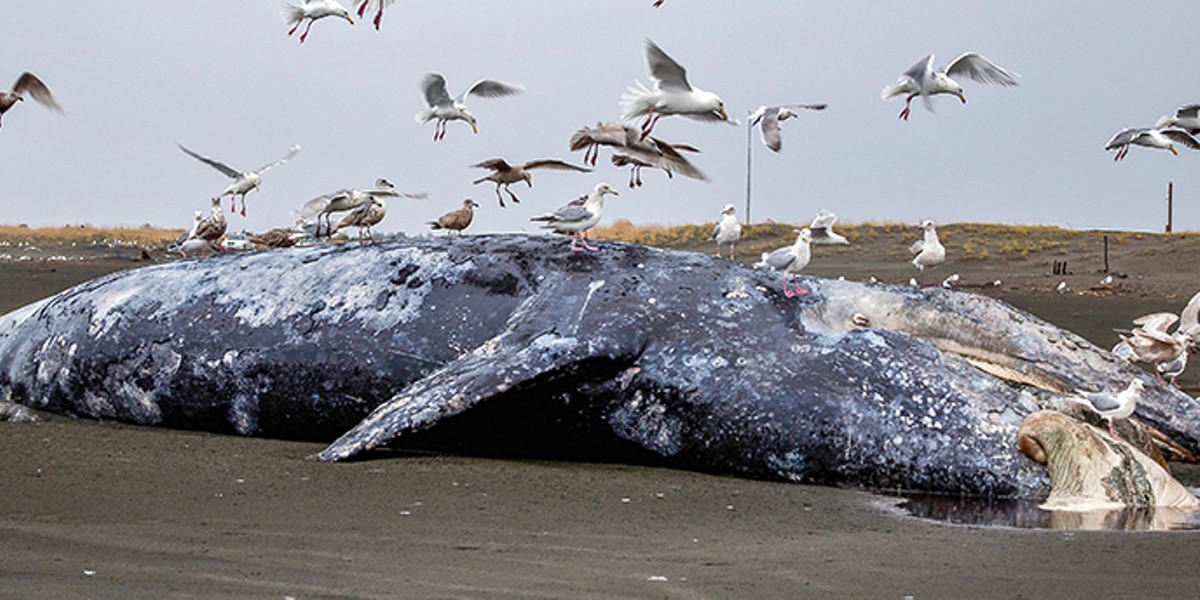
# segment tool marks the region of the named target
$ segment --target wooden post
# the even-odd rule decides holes
[[[1173,230],[1173,182],[1169,182],[1167,192],[1167,220],[1165,232],[1170,234]]]
[[[1109,242],[1108,235],[1103,235],[1103,272],[1108,274],[1109,270],[1109,258],[1108,254]]]

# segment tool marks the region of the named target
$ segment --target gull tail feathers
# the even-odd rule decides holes
[[[638,81],[635,86],[630,86],[627,91],[622,95],[620,103],[623,119],[629,121],[647,115],[655,104],[654,93],[646,87],[642,82]]]
[[[285,22],[289,25],[294,25],[300,22],[304,18],[305,14],[301,7],[288,4],[283,6],[281,12]]]
[[[881,99],[886,101],[896,97],[905,96],[908,92],[907,88],[904,81],[899,81],[899,82],[884,87],[881,92]]]

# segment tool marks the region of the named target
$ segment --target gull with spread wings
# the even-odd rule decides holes
[[[436,73],[429,73],[422,81],[421,88],[429,108],[417,114],[415,118],[421,124],[437,119],[434,137],[435,141],[443,139],[446,134],[446,122],[453,120],[462,120],[470,124],[474,133],[478,133],[477,120],[464,103],[467,96],[474,95],[486,98],[493,98],[514,95],[524,91],[524,87],[491,79],[480,79],[455,98],[451,98],[448,94],[444,77]]]
[[[512,183],[523,181],[531,188],[532,184],[532,174],[528,171],[540,168],[566,171],[591,172],[588,168],[577,166],[557,159],[544,159],[534,160],[518,165],[511,164],[502,158],[493,158],[476,164],[471,167],[487,169],[492,173],[473,181],[473,185],[488,181],[496,183],[496,194],[499,200],[500,207],[505,207],[504,198],[501,194],[501,189],[508,194],[511,200],[516,203],[521,202],[509,188]]]
[[[231,196],[231,212],[235,210],[236,200],[240,196],[242,200],[241,216],[246,216],[245,195],[249,192],[259,188],[261,181],[261,176],[271,169],[292,159],[300,150],[299,146],[293,146],[284,157],[267,164],[255,170],[242,172],[220,161],[196,153],[179,144],[180,149],[190,156],[216,169],[234,181],[216,197],[221,198],[227,195]]]
[[[951,76],[966,76],[977,82],[993,85],[1012,86],[1018,85],[1016,79],[1019,75],[1005,69],[976,53],[970,52],[961,55],[940,70],[935,71],[933,65],[934,55],[930,54],[901,75],[897,83],[885,87],[881,94],[883,101],[906,95],[905,107],[898,117],[907,121],[910,114],[911,102],[916,97],[920,96],[928,110],[933,111],[932,96],[939,94],[948,94],[956,96],[965,104],[966,100],[962,87]]]

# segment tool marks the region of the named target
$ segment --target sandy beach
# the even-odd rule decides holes
[[[1,423],[0,597],[725,597],[1016,598],[1023,597],[1192,598],[1200,584],[1192,558],[1200,546],[1196,532],[1087,531],[950,525],[906,516],[882,496],[861,491],[738,479],[646,465],[392,453],[339,465],[309,460],[322,445],[127,426],[49,416],[35,424]],[[1104,345],[1116,340],[1111,330],[1148,311],[1179,310],[1195,290],[1197,235],[1132,238],[1111,259],[1124,276],[1110,289],[1091,290],[1101,279],[1092,250],[948,262],[930,281],[958,271],[970,285],[1001,279],[1002,285],[974,290],[1001,298]],[[107,272],[146,263],[136,252],[75,261],[0,261],[3,312]],[[893,250],[907,232],[846,248],[819,250],[810,270],[816,275],[903,282],[917,273]],[[1062,277],[1049,273],[1052,260],[1070,260],[1076,274]],[[948,246],[968,239],[949,227]],[[1055,293],[1058,280],[1068,281],[1073,293]]]

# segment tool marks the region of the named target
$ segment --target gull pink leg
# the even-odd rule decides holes
[[[316,21],[311,19],[310,19],[306,27],[304,33],[300,37],[300,43],[304,43],[308,35],[312,25]]]
[[[369,0],[362,0],[357,10],[357,15],[361,18],[364,14],[368,4],[369,4]]]
[[[290,31],[289,29],[288,35],[290,36],[294,34],[296,32],[300,25],[303,20],[302,18],[300,21],[299,19]]]

